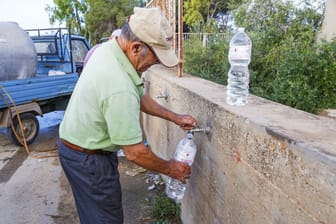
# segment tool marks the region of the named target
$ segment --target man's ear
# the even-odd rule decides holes
[[[132,42],[130,46],[131,52],[134,53],[139,53],[142,47],[142,43],[137,41],[133,42]]]

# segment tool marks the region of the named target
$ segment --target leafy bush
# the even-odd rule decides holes
[[[274,1],[268,5],[261,1],[255,0],[253,7],[244,6],[237,9],[235,18],[237,25],[245,27],[253,42],[251,63],[249,67],[250,71],[250,93],[308,112],[317,113],[323,109],[336,108],[336,41],[316,43],[316,35],[321,25],[322,15],[309,8],[296,8],[288,2]],[[198,40],[186,41],[184,52],[186,72],[226,85],[229,66],[227,59],[229,39],[210,42],[205,49]]]
[[[187,73],[195,75],[205,79],[213,81],[220,84],[227,85],[227,74],[229,67],[227,56],[228,48],[228,43],[222,38],[214,38],[208,42],[206,47],[202,47],[202,41],[196,38],[191,38],[184,41],[184,69]]]

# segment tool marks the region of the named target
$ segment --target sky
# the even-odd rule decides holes
[[[48,5],[53,6],[53,0],[0,0],[0,21],[14,21],[18,23],[20,27],[24,29],[44,28],[59,27],[58,22],[54,25],[50,25],[48,15],[44,8]]]

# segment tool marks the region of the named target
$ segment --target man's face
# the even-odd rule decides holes
[[[146,44],[142,42],[136,42],[139,43],[135,46],[134,51],[133,59],[134,60],[130,59],[135,68],[137,72],[141,72],[141,73],[145,71],[150,67],[155,64],[159,64],[160,62],[155,54],[151,48]]]

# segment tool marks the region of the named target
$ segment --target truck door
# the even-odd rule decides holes
[[[83,67],[84,59],[86,55],[90,48],[90,46],[86,39],[82,38],[79,38],[73,35],[72,34],[71,39],[72,51],[73,59],[75,63],[76,67],[76,71],[80,76]]]

